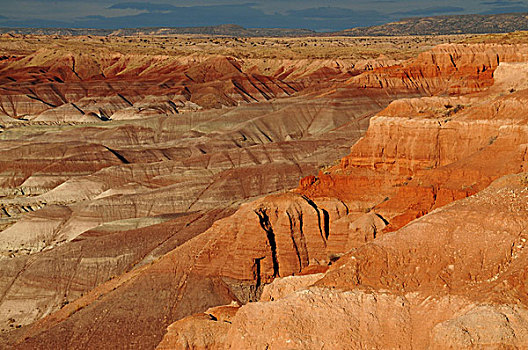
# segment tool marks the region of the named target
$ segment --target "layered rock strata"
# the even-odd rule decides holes
[[[345,342],[353,347],[383,347],[438,346],[444,341],[457,347],[468,343],[459,330],[468,326],[482,344],[523,345],[522,327],[503,320],[499,332],[487,338],[479,333],[479,314],[502,320],[500,313],[511,315],[523,325],[523,303],[514,305],[521,283],[503,286],[504,298],[489,289],[508,265],[507,247],[516,246],[523,219],[524,188],[523,177],[509,177],[495,183],[481,194],[443,208],[446,204],[477,193],[505,174],[523,172],[526,166],[526,91],[522,83],[510,85],[508,76],[522,76],[526,70],[522,64],[490,64],[493,54],[506,61],[523,61],[524,47],[462,46],[441,47],[420,58],[423,72],[438,72],[419,76],[422,86],[432,86],[431,90],[393,83],[375,87],[364,83],[374,73],[392,79],[392,68],[372,70],[344,83],[340,72],[329,86],[315,84],[296,96],[230,108],[184,113],[174,118],[158,117],[64,128],[20,126],[7,129],[2,136],[13,160],[29,159],[26,166],[4,165],[4,220],[6,227],[0,234],[6,259],[0,308],[5,311],[4,328],[15,328],[4,339],[13,348],[101,348],[110,342],[117,347],[246,348],[336,348]],[[194,79],[222,81],[225,75],[215,73],[217,65],[235,68],[236,62],[221,60],[201,67]],[[102,160],[99,168],[75,170],[85,152]],[[45,142],[50,151],[38,158],[25,147]],[[415,97],[449,90],[455,93],[471,91],[471,95]],[[472,282],[481,284],[483,299],[468,291]],[[59,261],[68,262],[75,270],[49,267]],[[319,321],[336,325],[332,332],[322,332]],[[456,218],[457,208],[466,205],[467,215]],[[71,158],[71,172],[65,176],[64,161]],[[417,61],[409,61],[398,69],[413,69]],[[349,150],[375,115],[365,135]],[[506,205],[511,198],[518,198],[519,207]],[[517,336],[508,338],[503,331],[512,328]],[[495,222],[488,233],[485,218]],[[322,162],[329,165],[313,176]],[[483,242],[470,248],[467,240]],[[458,52],[452,63],[447,53]],[[298,190],[287,192],[301,179]],[[463,89],[451,89],[455,80]],[[461,255],[456,251],[461,246],[468,250]],[[228,91],[215,85],[212,91]],[[501,246],[489,248],[497,239]],[[332,160],[345,156],[332,167]]]

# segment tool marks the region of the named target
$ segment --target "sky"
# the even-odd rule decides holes
[[[264,0],[142,0],[0,0],[0,27],[51,27],[96,28],[173,27],[204,26],[226,24],[235,24],[250,28],[302,28],[320,31],[332,31],[385,23],[407,17],[460,14],[482,14],[520,12],[528,12],[528,0],[448,0],[444,1],[422,0]]]

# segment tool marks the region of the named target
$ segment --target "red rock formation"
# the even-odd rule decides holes
[[[406,99],[395,101],[386,109],[373,118],[367,134],[352,147],[350,155],[342,159],[340,164],[319,175],[301,181],[299,191],[311,197],[335,197],[345,202],[356,211],[373,209],[390,222],[388,231],[398,229],[412,220],[448,203],[475,193],[484,188],[493,180],[503,175],[523,171],[526,167],[525,125],[527,90],[500,95],[486,93],[464,98],[436,98]],[[508,66],[508,69],[517,69],[521,66]]]
[[[173,324],[168,327],[168,332],[162,341],[156,348],[158,350],[181,349],[194,349],[198,350],[213,349],[224,349],[229,346],[225,342],[228,331],[233,318],[240,307],[235,304],[234,306],[223,306],[211,308],[207,310],[202,314],[198,314],[192,317],[184,319]]]
[[[6,194],[30,188],[37,196],[16,196],[3,200],[5,230],[1,231],[3,253],[11,259],[2,270],[0,310],[20,324],[28,325],[5,336],[8,346],[20,349],[70,347],[100,348],[109,345],[148,348],[192,347],[275,348],[339,348],[345,341],[353,347],[413,347],[440,346],[444,340],[455,347],[467,344],[463,326],[483,339],[476,319],[487,314],[502,326],[481,344],[523,345],[522,327],[500,318],[503,312],[524,323],[523,267],[514,269],[505,285],[494,283],[496,274],[514,265],[511,254],[521,236],[525,198],[523,179],[500,180],[485,193],[440,209],[446,204],[478,192],[504,174],[522,172],[526,166],[526,91],[523,84],[507,85],[509,72],[503,71],[501,83],[476,95],[397,100],[371,120],[369,131],[336,166],[322,168],[318,175],[304,178],[296,192],[284,192],[302,177],[342,156],[361,135],[370,116],[398,97],[411,97],[424,92],[475,91],[491,85],[492,70],[526,71],[518,65],[495,67],[493,53],[512,61],[524,59],[523,47],[486,47],[485,54],[476,54],[480,46],[440,47],[401,68],[372,70],[344,86],[338,83],[348,74],[338,66],[281,63],[275,74],[263,73],[256,64],[211,56],[191,65],[168,58],[123,57],[84,63],[86,71],[78,72],[69,56],[48,69],[75,84],[95,83],[115,87],[133,77],[143,85],[158,84],[149,97],[134,90],[135,99],[106,92],[94,96],[95,104],[110,103],[123,120],[141,106],[146,109],[169,85],[190,109],[189,101],[206,106],[233,105],[243,100],[267,100],[234,108],[183,113],[175,118],[160,117],[62,129],[11,127],[1,136],[14,153],[4,167]],[[95,156],[114,163],[77,171],[64,165],[71,144],[79,145],[79,153],[100,150]],[[394,71],[418,68],[419,89],[397,79]],[[267,101],[268,97],[286,96],[286,78],[304,87],[303,95]],[[382,90],[357,83],[381,73],[389,83]],[[37,159],[24,147],[46,142],[51,152]],[[74,272],[49,267],[61,260],[80,267]],[[509,193],[519,196],[519,210],[508,207]],[[29,283],[41,274],[30,298],[24,299]],[[258,300],[264,289],[262,301],[241,306],[210,308],[235,302],[239,305]],[[501,340],[509,326],[520,336]],[[162,113],[173,106],[167,101],[153,109]],[[27,165],[20,169],[11,161],[28,159]],[[266,287],[277,278],[295,275],[294,282],[284,278]],[[62,118],[55,107],[46,113]],[[53,271],[54,286],[44,271]],[[513,308],[514,298],[521,299],[521,307]],[[313,272],[326,272],[324,277],[308,275]],[[411,220],[430,213],[403,228]],[[485,306],[490,300],[501,305]],[[73,111],[65,101],[62,108]]]
[[[185,318],[170,325],[161,343],[157,346],[156,350],[171,349],[225,349],[230,347],[228,333],[240,307],[236,302],[231,305],[211,308],[203,313],[198,314]],[[324,273],[301,276],[292,276],[284,278],[277,278],[270,284],[265,286],[261,297],[261,301],[270,301],[277,300],[298,290],[305,289],[323,277]]]
[[[10,264],[0,264],[3,278],[0,282],[3,329],[11,329],[43,319],[24,329],[24,336],[9,333],[9,342],[18,343],[26,337],[32,338],[19,347],[53,348],[70,339],[72,346],[82,346],[87,340],[74,329],[89,327],[93,346],[102,347],[110,336],[118,344],[138,343],[148,347],[157,346],[170,322],[234,300],[241,303],[257,296],[256,277],[260,275],[261,285],[273,278],[273,269],[263,263],[261,274],[254,275],[256,258],[272,262],[271,250],[266,247],[267,237],[254,211],[248,210],[255,224],[247,233],[247,239],[255,244],[239,258],[243,263],[239,271],[230,271],[230,261],[208,262],[209,254],[217,254],[214,241],[223,248],[217,253],[229,260],[229,232],[220,232],[216,227],[201,240],[189,241],[190,248],[179,247],[189,238],[206,230],[215,220],[228,214],[241,203],[262,195],[294,187],[299,178],[315,172],[322,162],[343,156],[366,127],[369,117],[392,99],[391,95],[369,94],[354,88],[347,88],[321,96],[297,97],[218,110],[183,113],[176,118],[154,118],[59,128],[48,126],[8,127],[2,135],[4,144],[14,150],[6,155],[4,192],[10,196],[2,200],[3,215],[2,252]],[[114,163],[109,165],[100,160],[102,170],[68,166],[68,145],[78,145],[80,149],[98,149]],[[280,243],[280,262],[284,274],[296,273],[307,265],[290,245]],[[324,216],[299,196],[294,195],[308,212],[303,218],[309,222],[317,222],[317,213]],[[310,250],[324,245],[319,229],[310,234]],[[45,144],[48,151],[36,160],[30,148]],[[313,256],[322,261],[330,261],[326,251],[314,251]],[[288,216],[279,219],[281,237],[290,237],[281,225],[288,223]],[[96,316],[110,308],[117,312],[104,320]],[[121,336],[113,337],[116,323],[123,326]],[[155,260],[171,250],[170,257]],[[174,273],[174,265],[182,263],[181,267]],[[210,249],[198,254],[206,244]],[[66,331],[56,331],[67,323]],[[122,243],[128,237],[132,246]],[[178,226],[189,219],[189,226]],[[100,155],[88,152],[88,158]],[[129,277],[109,279],[124,274]],[[27,158],[26,166],[18,167]],[[147,322],[151,326],[141,330]],[[86,324],[88,318],[95,323]]]
[[[110,51],[102,52],[73,53],[65,49],[42,49],[24,57],[9,58],[0,62],[0,82],[4,88],[0,97],[0,116],[43,122],[69,121],[74,122],[91,122],[112,119],[135,118],[155,114],[169,116],[201,107],[206,108],[237,105],[242,102],[258,102],[291,95],[307,87],[328,85],[332,79],[345,80],[351,76],[352,63],[342,62],[336,66],[333,60],[277,60],[271,68],[265,60],[250,60],[246,62],[223,56],[167,56],[124,54]]]
[[[301,181],[299,191],[327,213],[328,232],[325,248],[328,258],[310,264],[327,264],[348,250],[314,287],[243,306],[237,312],[230,326],[224,326],[219,343],[209,342],[221,348],[319,348],[323,346],[382,347],[463,348],[478,345],[525,347],[528,341],[524,335],[527,316],[524,296],[523,237],[524,214],[528,201],[525,175],[504,177],[476,196],[447,204],[480,191],[501,175],[522,172],[528,164],[526,157],[526,107],[527,90],[503,93],[499,84],[488,92],[464,98],[429,98],[396,101],[372,120],[366,135],[352,147],[351,152],[340,164]],[[280,216],[288,213],[288,204],[282,199],[267,197],[276,222],[265,227],[272,228],[278,242],[289,241],[280,237]],[[171,327],[174,344],[179,344],[180,323]],[[236,231],[245,235],[247,231],[230,225],[236,242]],[[485,334],[482,330],[491,326],[493,321],[500,326]],[[198,326],[205,330],[214,327],[210,321]],[[338,325],[330,330],[320,324]],[[523,66],[508,66],[502,69],[519,69]],[[236,266],[249,266],[240,259]],[[196,340],[189,336],[188,347]],[[308,223],[308,227],[319,227],[316,223]],[[268,265],[268,276],[274,272]],[[192,323],[192,317],[181,322]],[[413,220],[432,211],[424,218]]]
[[[493,72],[501,62],[522,62],[526,60],[528,52],[528,46],[499,45],[483,44],[478,45],[444,44],[436,47],[403,64],[389,67],[381,67],[351,79],[350,83],[359,86],[374,88],[381,88],[408,89],[421,91],[431,94],[443,93],[448,94],[458,94],[478,91],[490,87],[493,83]]]
[[[294,348],[314,349],[323,347],[340,348],[344,347],[465,349],[485,347],[525,348],[528,343],[526,328],[528,317],[524,278],[526,268],[525,231],[528,194],[526,174],[503,177],[475,196],[456,202],[415,221],[399,231],[385,235],[346,254],[318,281],[310,287],[320,276],[316,276],[299,290],[238,308],[235,315],[230,315],[230,323],[222,325],[221,335],[214,334],[207,340],[212,348]],[[201,341],[197,335],[219,327],[214,321],[194,322],[205,316],[194,316],[173,324],[163,343],[166,349],[169,344],[180,350],[183,338],[190,349]],[[193,335],[186,332],[189,323],[196,327]],[[332,327],[322,327],[323,323]]]

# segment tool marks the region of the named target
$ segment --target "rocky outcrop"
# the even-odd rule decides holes
[[[480,91],[493,85],[493,71],[503,62],[521,62],[526,61],[528,50],[526,45],[515,46],[511,45],[475,44],[470,45],[458,44],[444,44],[436,47],[401,65],[379,68],[351,79],[350,83],[362,87],[390,89],[408,89],[420,91],[430,94],[461,94]]]
[[[315,177],[302,180],[299,191],[311,198],[324,197],[335,197],[345,202],[351,210],[357,212],[373,210],[389,222],[388,231],[398,229],[412,220],[452,201],[476,193],[484,188],[495,179],[505,174],[521,172],[526,168],[526,149],[525,110],[527,90],[500,92],[501,82],[496,87],[479,95],[464,97],[426,97],[418,99],[403,99],[396,101],[372,119],[366,135],[351,148],[351,153],[338,164]],[[522,65],[506,65],[501,70],[503,75],[508,70],[518,71],[522,77]]]
[[[276,279],[271,283],[265,286],[259,301],[272,301],[280,299],[299,290],[305,289],[313,284],[323,277],[325,275],[322,273],[318,273],[316,274],[310,274],[294,276],[290,276]]]
[[[198,314],[193,316],[176,322],[169,326],[167,332],[162,341],[156,348],[157,350],[192,349],[200,350],[211,349],[224,349],[230,346],[226,343],[227,334],[233,319],[240,307],[235,303],[235,305],[215,307],[207,310],[202,314]]]
[[[105,326],[94,332],[92,344],[103,346],[117,324],[129,324],[115,344],[129,344],[133,337],[142,345],[154,347],[159,343],[168,325],[181,318],[234,300],[240,303],[257,299],[265,283],[273,278],[273,260],[267,236],[253,207],[240,218],[239,227],[246,226],[246,213],[254,223],[241,238],[248,241],[248,250],[239,256],[240,270],[233,271],[230,262],[217,259],[209,264],[209,253],[230,260],[234,253],[229,230],[216,225],[201,241],[190,240],[209,229],[215,221],[232,213],[240,204],[263,195],[295,187],[298,179],[316,171],[322,163],[345,155],[351,145],[364,132],[370,116],[388,104],[394,96],[385,94],[369,94],[351,87],[304,97],[292,97],[222,109],[189,111],[173,118],[159,117],[85,125],[28,125],[6,128],[2,135],[2,144],[11,151],[5,153],[2,207],[0,214],[4,230],[0,233],[3,258],[0,307],[3,311],[2,330],[17,330],[17,326],[32,325],[23,332],[36,343],[21,346],[52,347],[68,338],[79,347],[86,340],[69,332],[55,331],[65,322],[72,325],[89,318],[94,320],[94,326],[106,322],[94,315],[110,304],[121,305]],[[292,247],[288,216],[281,216],[272,222],[280,238],[277,242],[279,274],[304,273],[309,262],[321,261],[323,265],[333,258],[324,248],[324,233],[302,226],[310,237],[308,256],[302,255],[302,234],[298,228],[293,231],[299,252]],[[334,211],[320,200],[316,209],[300,196],[292,195],[298,203],[290,212],[297,228],[302,220],[312,224],[321,219],[321,228],[328,227],[323,210]],[[187,240],[195,250],[174,274],[173,267],[186,254],[178,250]],[[118,285],[116,276],[137,276]],[[345,216],[347,210],[338,203],[330,203]],[[263,261],[261,273],[255,273],[259,259]],[[14,336],[8,342],[16,343],[24,339]],[[172,258],[158,259],[173,250]],[[151,328],[139,330],[145,322],[151,324]],[[271,201],[269,208],[279,207]],[[245,249],[241,242],[236,249]],[[151,272],[157,276],[154,283]]]
[[[526,170],[526,99],[522,78],[514,87],[507,83],[511,76],[524,77],[524,65],[492,65],[493,53],[512,61],[523,59],[523,47],[489,47],[471,46],[440,47],[421,57],[422,88],[393,84],[380,89],[355,84],[371,73],[391,77],[391,69],[375,68],[345,85],[349,73],[346,63],[291,62],[291,72],[269,63],[265,65],[217,56],[166,65],[177,58],[121,56],[101,61],[89,59],[61,77],[76,85],[94,81],[114,87],[135,79],[143,87],[157,85],[149,94],[94,95],[93,100],[114,106],[122,121],[60,127],[23,123],[5,128],[1,140],[9,152],[3,165],[2,221],[6,228],[0,233],[2,253],[0,311],[4,318],[5,342],[12,348],[106,347],[110,338],[115,347],[168,348],[340,348],[344,340],[353,347],[428,347],[447,342],[454,347],[467,345],[466,328],[474,344],[523,346],[524,299],[523,238],[526,180],[521,176],[503,178],[484,191],[496,178]],[[488,315],[501,326],[490,336],[479,333],[478,315]],[[457,80],[462,88],[451,92],[472,91],[472,95],[419,97],[426,93],[447,91]],[[166,84],[190,111],[183,112],[161,96]],[[148,101],[159,105],[150,118],[129,120],[127,114],[150,109]],[[292,97],[279,88],[291,78],[304,89]],[[261,102],[210,110],[195,107],[234,105],[250,95]],[[76,57],[60,58],[49,53],[57,72]],[[490,85],[491,71],[498,73],[497,85],[485,91],[479,91]],[[172,82],[186,82],[187,91]],[[442,74],[433,75],[436,63]],[[299,189],[288,192],[301,179]],[[49,64],[42,56],[37,63]]]
[[[327,86],[332,79],[342,81],[352,77],[355,65],[351,62],[327,60],[262,60],[254,59],[246,61],[218,55],[173,56],[161,55],[142,55],[108,50],[80,53],[66,49],[41,49],[24,57],[2,60],[0,64],[0,80],[4,88],[0,98],[0,115],[12,118],[44,123],[71,122],[96,122],[148,117],[158,115],[171,117],[178,114],[201,108],[215,108],[269,100],[294,94],[311,86]]]
[[[211,308],[203,313],[197,314],[183,319],[172,324],[168,327],[167,332],[162,341],[157,348],[158,350],[167,349],[225,349],[230,347],[228,333],[240,307],[235,301],[232,305]],[[265,286],[260,299],[262,301],[272,301],[280,299],[289,295],[299,290],[305,289],[323,277],[323,273],[313,274],[276,278],[272,283]]]
[[[159,260],[125,274],[117,280],[111,280],[102,284],[78,299],[69,303],[57,312],[25,328],[17,338],[25,340],[16,347],[23,348],[38,346],[48,348],[73,336],[74,325],[87,319],[108,324],[127,324],[128,331],[114,341],[120,343],[128,341],[132,338],[141,339],[142,344],[157,345],[172,320],[177,320],[218,305],[235,302],[240,305],[251,300],[257,300],[264,289],[263,298],[278,298],[289,291],[301,288],[316,281],[312,275],[302,276],[312,271],[314,266],[321,266],[323,271],[336,257],[328,247],[332,237],[327,235],[330,217],[346,216],[346,208],[339,202],[329,200],[316,203],[293,192],[271,196],[242,206],[230,217],[217,221],[204,233],[180,245]],[[197,341],[205,347],[211,338],[204,338],[203,334],[222,335],[225,323],[215,323],[205,334],[200,331],[201,327],[206,327],[215,320],[199,314],[195,319],[204,325],[199,326],[186,319],[172,328],[173,336],[168,336],[168,342],[183,335],[186,339],[182,344]],[[92,332],[91,343],[95,347],[107,341],[111,327],[98,327]],[[92,234],[88,231],[71,243],[61,246],[70,250],[72,245],[90,238]],[[104,310],[110,310],[108,305],[112,305],[111,317],[99,321],[95,316]],[[264,286],[279,276],[302,275],[293,279],[288,278],[268,286]],[[137,328],[153,316],[155,321],[149,329]],[[74,338],[69,342],[74,346],[81,346],[85,340],[81,338]],[[133,317],[120,311],[130,309],[138,310]],[[30,276],[30,272],[22,271],[22,276]],[[134,292],[134,298],[122,297]],[[15,280],[20,284],[24,279],[19,277]],[[125,238],[132,232],[123,232]],[[149,226],[142,230],[148,230],[156,226]],[[3,304],[8,307],[10,298]],[[79,273],[76,278],[82,278],[83,273]],[[133,259],[132,255],[124,263]]]
[[[523,348],[528,344],[526,336],[527,312],[523,278],[526,255],[523,249],[528,199],[526,174],[502,177],[477,195],[455,202],[424,217],[393,233],[388,234],[349,252],[338,260],[325,275],[315,275],[299,290],[240,307],[224,328],[219,343],[209,342],[219,348],[243,348],[247,349],[274,348],[308,349],[354,347],[385,348],[451,348],[500,347]],[[180,335],[173,338],[173,344],[180,344]],[[190,348],[196,339],[186,338]],[[170,329],[182,327],[175,323]],[[192,317],[179,322],[191,322]],[[333,327],[320,327],[330,323]]]
[[[315,261],[309,265],[332,265],[325,275],[314,276],[303,289],[280,287],[288,279],[280,279],[270,285],[260,301],[240,307],[229,325],[224,328],[220,343],[210,342],[220,348],[339,348],[346,344],[355,347],[467,348],[485,346],[522,348],[527,345],[525,337],[526,313],[523,276],[524,215],[528,201],[525,174],[501,177],[506,174],[523,172],[527,165],[524,102],[527,90],[505,91],[499,79],[497,86],[487,92],[467,97],[432,97],[396,101],[372,120],[366,135],[351,148],[351,153],[338,164],[302,181],[298,194],[327,211],[328,233],[325,249],[328,259]],[[282,204],[273,210],[275,222],[263,226],[268,232],[280,225],[280,217],[289,213],[284,199],[268,197],[268,201]],[[522,77],[523,65],[505,65],[499,70],[504,77],[513,69]],[[273,274],[273,253],[269,253],[268,276],[277,277],[285,274]],[[270,292],[273,288],[287,290],[274,297]],[[492,332],[483,332],[492,323],[497,325]],[[231,232],[244,232],[235,226],[230,226]],[[329,330],[320,324],[336,325]],[[373,338],[371,334],[384,334]],[[310,227],[317,228],[315,221]]]

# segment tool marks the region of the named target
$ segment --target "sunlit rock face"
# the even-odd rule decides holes
[[[58,49],[20,38],[19,48],[0,62],[0,146],[0,310],[1,346],[20,349],[95,348],[224,349],[416,348],[527,347],[526,304],[524,289],[524,229],[528,190],[526,177],[528,133],[527,47],[523,45],[457,44],[441,45],[411,57],[328,57],[327,49],[342,39],[320,39],[320,47],[291,57],[285,43],[283,56],[249,57],[206,49],[202,54],[147,52],[135,43],[109,38],[102,53],[94,49],[94,38],[79,38]],[[245,53],[242,41],[233,50]],[[160,43],[151,38],[147,48]]]

